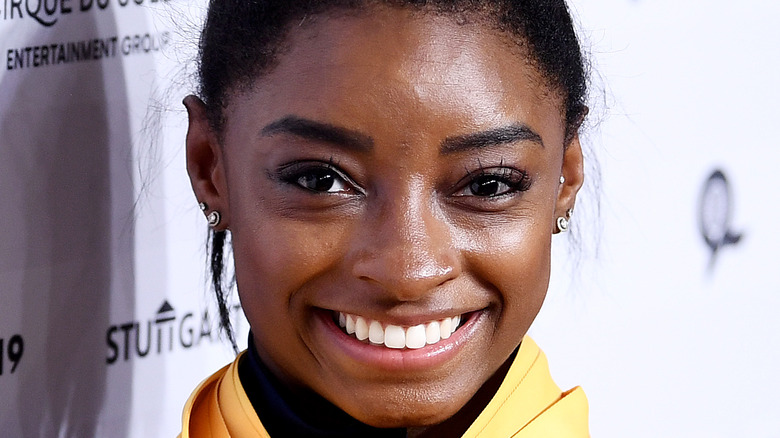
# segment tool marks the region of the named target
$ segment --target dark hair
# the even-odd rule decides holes
[[[200,97],[205,103],[210,125],[220,135],[224,124],[224,112],[232,93],[240,90],[274,67],[292,23],[302,23],[308,18],[336,11],[362,11],[377,5],[410,8],[424,12],[455,16],[462,21],[481,20],[515,40],[520,47],[524,47],[531,61],[546,79],[549,86],[563,97],[567,145],[576,133],[587,111],[586,100],[588,77],[582,53],[565,0],[210,0],[208,12],[200,40],[198,73],[200,85]],[[210,239],[211,247],[210,266],[219,308],[220,324],[235,348],[226,301],[224,264],[226,231],[215,231]],[[233,284],[228,282],[228,291]]]

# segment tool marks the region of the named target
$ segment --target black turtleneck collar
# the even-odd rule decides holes
[[[405,438],[407,434],[406,429],[386,429],[369,426],[353,418],[334,405],[315,393],[308,394],[304,402],[299,395],[295,394],[273,375],[259,358],[250,332],[247,353],[239,364],[239,377],[245,391],[263,425],[271,437],[287,437],[292,436],[318,438],[361,438],[365,437],[388,438]]]

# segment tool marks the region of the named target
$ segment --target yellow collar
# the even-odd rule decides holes
[[[525,338],[504,380],[495,395],[462,438],[530,438],[535,437],[588,438],[588,404],[583,390],[579,386],[562,394],[550,376],[547,360],[544,354],[530,337]],[[270,437],[259,420],[241,384],[238,373],[238,363],[243,353],[234,362],[226,366],[200,384],[190,397],[184,408],[182,438]]]

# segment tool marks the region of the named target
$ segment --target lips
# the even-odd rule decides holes
[[[461,326],[461,321],[465,319],[460,315],[430,321],[412,326],[401,326],[342,312],[334,312],[334,319],[345,333],[361,341],[366,341],[372,344],[386,347],[392,349],[419,349],[429,345],[434,345],[449,338]]]

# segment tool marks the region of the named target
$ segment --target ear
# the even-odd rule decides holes
[[[215,210],[219,212],[221,219],[215,229],[227,229],[229,222],[229,203],[226,179],[225,164],[217,135],[212,129],[208,121],[204,102],[195,96],[191,95],[185,98],[183,102],[187,110],[189,121],[186,139],[186,151],[187,169],[193,190],[198,201],[207,204],[205,215]]]
[[[555,210],[554,221],[559,217],[569,217],[568,212],[574,209],[577,194],[584,182],[583,158],[579,137],[576,133],[564,151],[561,171],[564,181],[559,187]],[[553,230],[557,230],[557,226],[553,225]]]

